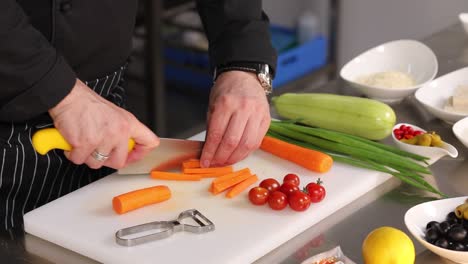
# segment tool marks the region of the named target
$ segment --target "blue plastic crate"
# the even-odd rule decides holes
[[[327,42],[324,37],[320,36],[308,42],[279,54],[277,62],[276,75],[273,81],[273,87],[274,89],[279,87],[303,76],[325,65],[327,61]]]
[[[273,46],[279,51],[277,63],[276,76],[273,82],[273,89],[276,89],[287,83],[303,76],[325,65],[327,61],[327,39],[322,36],[317,37],[301,45],[295,45],[295,33],[293,30],[272,26],[271,31]],[[212,77],[209,73],[209,59],[207,53],[167,47],[165,50],[165,57],[166,61],[165,70],[165,77],[169,82],[173,82],[187,86],[186,88],[202,92],[209,92],[212,85]]]

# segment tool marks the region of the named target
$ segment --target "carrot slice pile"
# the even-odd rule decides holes
[[[151,171],[151,178],[165,180],[188,181],[198,181],[205,178],[213,178],[208,189],[212,194],[218,194],[226,191],[226,197],[231,198],[235,197],[241,193],[252,184],[258,180],[257,176],[251,173],[250,168],[244,168],[234,171],[233,166],[215,167],[204,168],[200,167],[200,160],[196,159],[188,159],[182,162],[181,172],[171,172],[156,170]]]
[[[118,214],[123,214],[129,211],[137,209],[142,207],[148,205],[165,201],[171,198],[171,191],[167,186],[161,185],[151,187],[142,189],[136,190],[113,197],[112,203],[114,211]]]
[[[312,171],[319,172],[323,173],[329,171],[333,163],[332,157],[324,153],[317,151],[301,147],[278,139],[269,136],[265,136],[262,141],[260,148],[265,151],[277,156],[283,159],[290,161],[308,169]]]

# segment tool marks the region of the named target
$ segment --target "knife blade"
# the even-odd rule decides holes
[[[191,158],[199,158],[203,147],[204,141],[167,138],[160,138],[160,145],[150,152],[142,159],[133,163],[129,164],[125,167],[117,171],[118,174],[147,174],[151,172],[151,170],[168,170],[178,167],[182,162]],[[32,142],[33,146],[38,153],[44,155],[49,151],[53,149],[60,149],[69,151],[73,148],[60,133],[56,128],[46,128],[37,131],[32,138]],[[128,140],[129,152],[133,149],[135,142],[131,139]]]
[[[154,170],[159,170],[163,171],[173,169],[179,167],[183,161],[193,158],[199,158],[203,147],[203,141],[190,140],[167,138],[160,138],[160,145],[150,152],[142,159],[133,163],[129,164],[125,167],[117,171],[118,174],[147,174]]]

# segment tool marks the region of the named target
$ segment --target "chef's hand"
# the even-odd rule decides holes
[[[207,134],[201,157],[201,163],[203,167],[228,165],[233,164],[247,157],[250,153],[258,148],[262,140],[268,129],[271,120],[268,101],[263,88],[254,73],[250,73],[241,71],[229,71],[221,74],[212,89],[210,96],[207,123]]]
[[[140,159],[159,144],[159,139],[153,132],[140,122],[129,112],[108,101],[100,96],[78,79],[72,90],[65,98],[49,111],[56,127],[72,147],[71,152],[65,152],[65,156],[71,161],[76,164],[86,164],[91,168],[95,169],[105,166],[117,169],[121,168],[130,162]],[[106,161],[99,161],[92,156],[94,150],[109,157]],[[132,152],[128,153],[128,141],[130,138],[134,139],[136,144]]]

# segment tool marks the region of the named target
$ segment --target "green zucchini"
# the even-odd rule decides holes
[[[392,108],[386,104],[372,99],[350,96],[320,93],[286,93],[272,98],[272,103],[276,112],[280,117],[293,120],[311,126],[333,130],[350,134],[373,140],[380,140],[385,138],[391,134],[396,121],[396,117]]]

